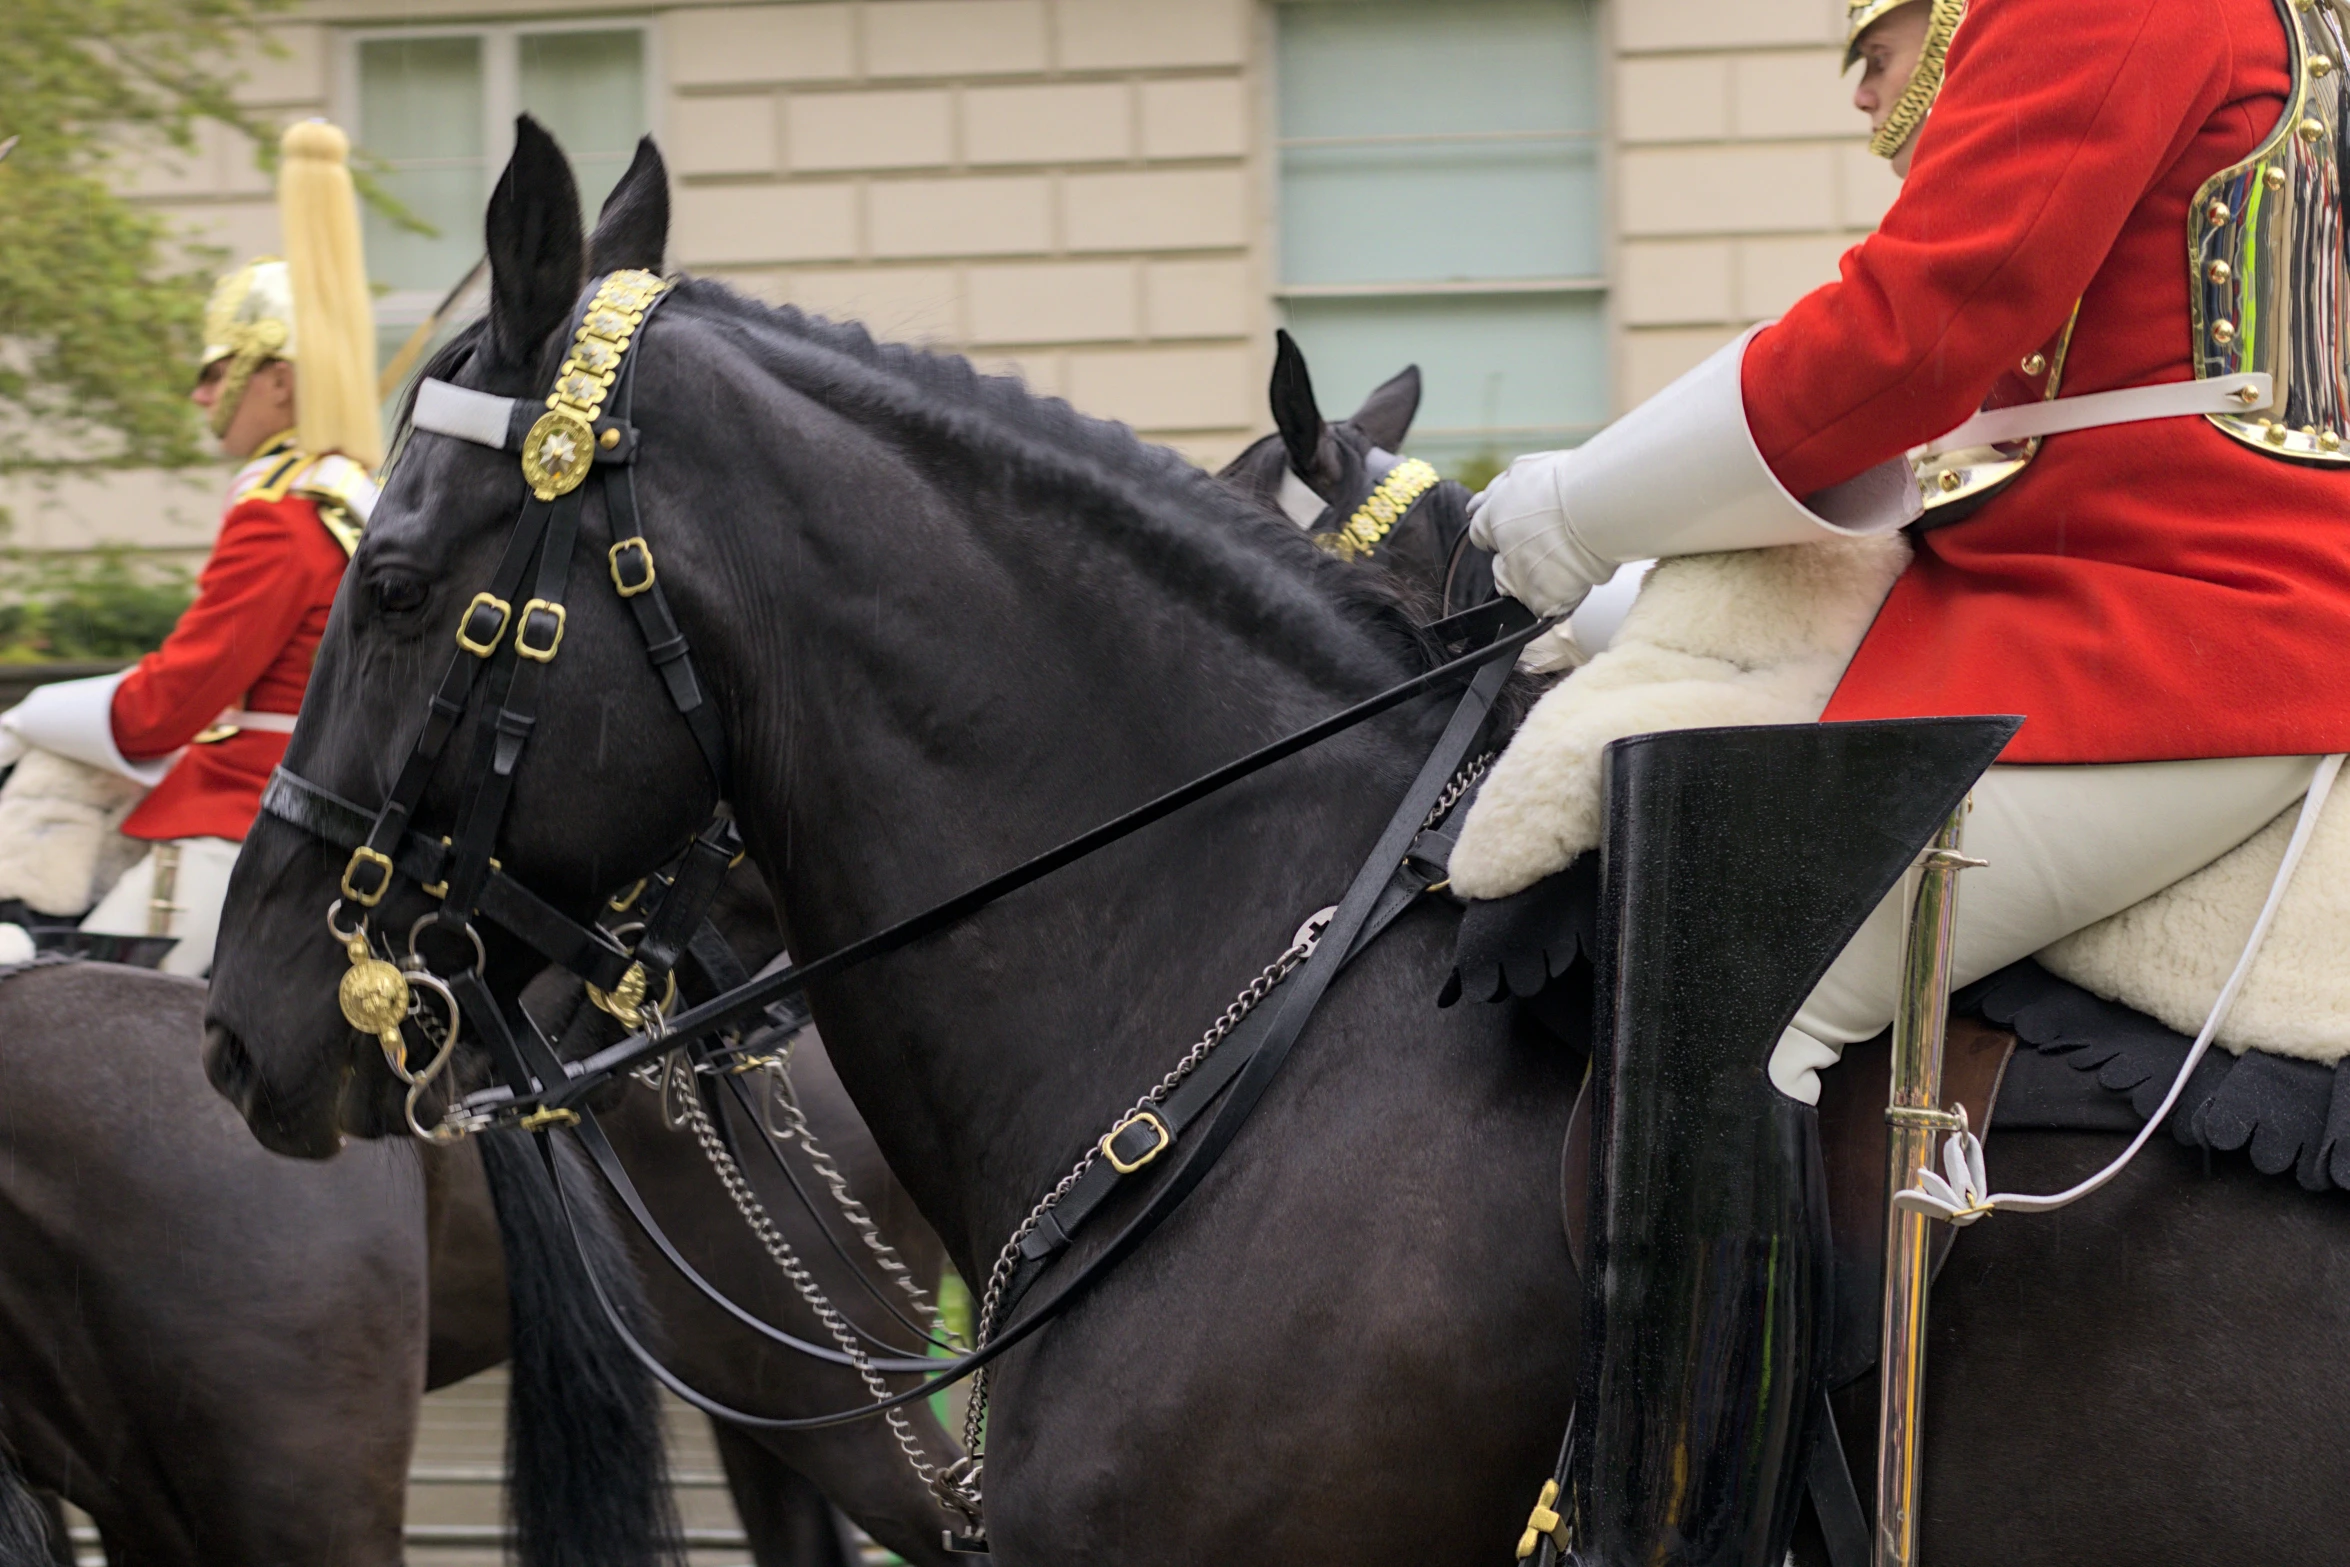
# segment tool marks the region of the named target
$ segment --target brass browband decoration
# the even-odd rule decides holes
[[[647,308],[669,285],[652,272],[625,269],[606,275],[589,305],[547,403],[548,412],[540,416],[525,437],[521,455],[523,473],[538,500],[551,501],[579,487],[591,469],[598,440],[594,426]]]
[[[1368,497],[1341,528],[1316,536],[1316,543],[1341,559],[1350,561],[1369,555],[1426,492],[1440,482],[1440,476],[1431,465],[1421,459],[1404,459],[1385,474]]]

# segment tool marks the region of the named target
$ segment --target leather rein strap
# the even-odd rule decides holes
[[[1409,880],[1415,872],[1407,853],[1422,831],[1422,825],[1478,739],[1513,662],[1496,657],[1487,660],[1461,698],[1446,729],[1333,912],[1314,951],[1253,1016],[1266,1019],[1251,1041],[1236,1033],[1217,1054],[1230,1062],[1208,1095],[1223,1091],[1222,1103],[1174,1174],[1152,1192],[1143,1209],[1054,1293],[970,1354],[942,1362],[926,1381],[886,1398],[845,1410],[809,1417],[763,1417],[732,1408],[703,1394],[670,1371],[642,1342],[610,1299],[583,1248],[580,1254],[608,1323],[638,1362],[676,1395],[715,1418],[762,1430],[813,1430],[849,1423],[928,1397],[979,1370],[1046,1325],[1143,1242],[1202,1182],[1247,1122],[1341,968],[1357,953],[1382,909],[1406,906],[1427,884]],[[591,1161],[633,1213],[644,1205],[591,1113],[578,1129]],[[542,1157],[568,1216],[570,1202],[551,1141],[540,1131]],[[1058,1248],[1023,1264],[1022,1292]],[[1393,896],[1400,880],[1410,889],[1400,905]],[[884,1357],[874,1357],[875,1367],[892,1369]]]

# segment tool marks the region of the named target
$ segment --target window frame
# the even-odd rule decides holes
[[[631,32],[639,35],[643,67],[647,134],[661,137],[666,94],[657,18],[640,12],[605,16],[549,16],[545,18],[480,22],[453,18],[392,25],[368,25],[337,28],[333,48],[330,112],[336,123],[356,128],[361,110],[360,55],[364,43],[405,39],[472,38],[481,40],[485,144],[482,201],[486,203],[513,150],[513,127],[520,101],[520,38],[524,35]],[[376,329],[419,326],[442,300],[441,290],[406,289],[387,291],[374,301]]]
[[[1359,139],[1366,142],[1430,144],[1460,136],[1474,140],[1572,139],[1592,147],[1596,173],[1594,240],[1601,270],[1588,276],[1316,284],[1287,282],[1281,230],[1285,178],[1284,155],[1291,146],[1327,143],[1333,138],[1285,138],[1281,126],[1281,9],[1315,0],[1262,0],[1257,38],[1263,69],[1255,100],[1259,129],[1255,144],[1265,192],[1259,229],[1268,304],[1273,322],[1286,323],[1291,302],[1441,300],[1468,297],[1520,298],[1597,296],[1600,346],[1599,377],[1603,403],[1611,419],[1621,406],[1620,377],[1623,333],[1618,282],[1622,245],[1618,216],[1617,189],[1621,150],[1614,104],[1617,68],[1616,0],[1590,0],[1596,83],[1593,129],[1583,133],[1442,133]],[[1483,436],[1509,446],[1511,436],[1535,433],[1512,426],[1479,426],[1461,429],[1415,428],[1415,434],[1446,440]],[[1572,426],[1577,445],[1602,426]]]

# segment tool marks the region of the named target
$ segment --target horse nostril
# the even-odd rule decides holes
[[[203,1060],[207,1078],[218,1093],[241,1110],[249,1099],[255,1075],[254,1065],[245,1044],[234,1032],[219,1022],[208,1020],[204,1028]]]

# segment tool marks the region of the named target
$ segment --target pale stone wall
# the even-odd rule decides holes
[[[1850,104],[1851,81],[1840,77],[1843,0],[1619,0],[1614,9],[1615,217],[1616,398],[1619,410],[1650,394],[1751,323],[1769,318],[1836,273],[1837,258],[1876,224],[1898,188],[1886,163],[1867,152],[1864,120]]]
[[[1254,33],[1250,0],[838,0],[834,3],[677,9],[660,18],[668,84],[664,146],[678,181],[673,244],[679,262],[768,298],[866,321],[877,333],[954,349],[1213,464],[1237,449],[1264,418],[1259,383],[1272,317],[1258,237]]]
[[[676,178],[673,259],[766,298],[865,321],[880,335],[951,348],[1214,465],[1268,425],[1263,389],[1273,323],[1270,0],[817,0],[680,6],[501,0],[497,18],[651,18],[651,118]],[[1611,373],[1618,408],[1651,392],[1730,336],[1834,275],[1836,257],[1875,222],[1896,188],[1884,164],[1870,156],[1838,64],[1842,0],[1613,0],[1609,10]],[[204,547],[223,470],[173,478],[121,476],[0,492],[17,517],[19,542],[50,549],[117,541],[191,558]],[[274,119],[341,112],[336,28],[480,19],[479,0],[311,0],[248,75],[243,96]],[[270,192],[242,148],[214,135],[191,157],[153,159],[125,174],[129,189],[200,239],[240,256],[278,248]]]

